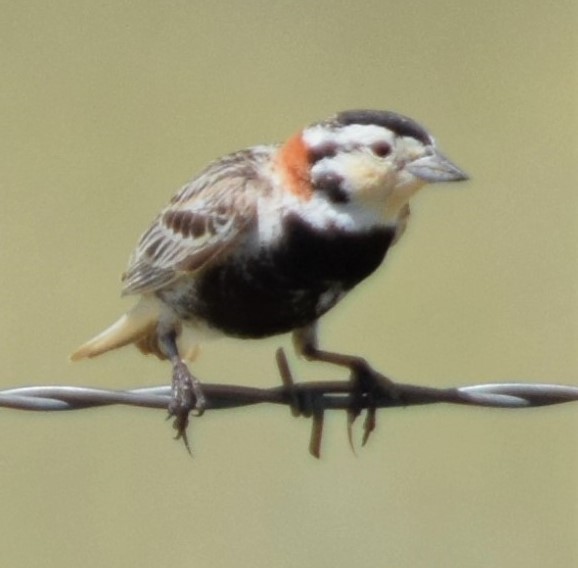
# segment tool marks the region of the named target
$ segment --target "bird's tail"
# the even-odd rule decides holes
[[[151,296],[143,296],[137,304],[108,328],[78,348],[70,357],[71,361],[76,361],[86,358],[90,358],[131,343],[138,343],[155,334],[161,311],[161,305],[158,299]]]

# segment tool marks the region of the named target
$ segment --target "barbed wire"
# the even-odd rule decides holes
[[[543,383],[490,383],[448,388],[440,388],[400,383],[376,383],[370,391],[362,391],[351,381],[316,381],[296,384],[288,372],[284,373],[282,367],[286,362],[281,350],[278,355],[284,385],[268,388],[261,388],[236,385],[203,383],[203,391],[207,399],[207,411],[228,409],[267,403],[289,406],[294,416],[304,416],[312,419],[312,429],[309,450],[312,455],[319,458],[323,425],[324,413],[328,410],[345,410],[348,414],[348,436],[352,445],[351,430],[354,422],[363,410],[367,413],[363,428],[363,445],[375,427],[376,409],[444,403],[508,409],[530,408],[578,401],[578,387]],[[73,386],[56,386],[30,386],[0,390],[0,407],[32,411],[67,411],[115,405],[120,405],[162,409],[166,409],[171,399],[171,386],[161,386],[122,390],[115,390]]]

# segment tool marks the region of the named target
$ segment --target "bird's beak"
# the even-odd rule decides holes
[[[434,150],[432,154],[426,155],[411,162],[406,165],[406,169],[413,175],[429,183],[444,182],[461,181],[469,179],[467,174],[460,169],[443,155]]]

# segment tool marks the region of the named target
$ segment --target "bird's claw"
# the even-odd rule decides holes
[[[206,408],[207,402],[199,380],[191,374],[187,366],[182,362],[178,362],[174,367],[172,380],[171,399],[168,406],[168,418],[174,417],[173,426],[177,433],[175,439],[182,439],[189,453],[191,452],[187,435],[187,429],[189,422],[189,414],[192,413],[196,416],[201,416],[204,412]]]
[[[355,454],[352,430],[355,421],[364,409],[366,409],[366,416],[363,426],[363,432],[361,445],[365,446],[377,425],[376,416],[377,402],[378,398],[385,397],[395,400],[399,400],[400,394],[398,386],[390,379],[373,369],[365,360],[360,358],[354,361],[351,366],[351,379],[353,386],[352,402],[348,412],[348,418],[347,431],[350,445]]]
[[[378,403],[383,397],[396,402],[400,397],[400,391],[398,386],[385,376],[375,371],[363,358],[347,357],[347,363],[341,363],[348,366],[351,372],[351,379],[352,387],[351,402],[347,411],[347,434],[350,447],[356,453],[353,437],[353,425],[362,412],[367,411],[363,426],[361,445],[365,446],[376,427],[376,416]],[[313,425],[309,448],[310,453],[315,457],[319,457],[323,424],[323,404],[318,399],[312,398],[308,400],[304,398],[297,388],[284,352],[280,347],[276,354],[277,363],[282,380],[290,398],[291,411],[294,416],[304,416],[313,418]]]

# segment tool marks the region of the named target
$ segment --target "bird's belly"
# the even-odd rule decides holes
[[[258,338],[279,334],[304,326],[313,321],[336,304],[346,292],[337,284],[326,283],[323,288],[311,289],[300,288],[296,283],[275,281],[274,277],[266,285],[251,278],[247,278],[242,275],[222,273],[215,277],[217,281],[206,282],[201,289],[210,287],[210,292],[201,292],[196,311],[198,315],[210,324],[228,335],[247,338]]]
[[[160,292],[161,298],[171,306],[183,320],[201,320],[228,335],[247,338],[258,338],[283,333],[309,324],[329,310],[352,288],[376,269],[382,261],[393,238],[393,230],[382,228],[356,235],[324,232],[319,234],[299,224],[287,228],[285,239],[272,249],[262,248],[257,253],[232,256],[179,284]]]

